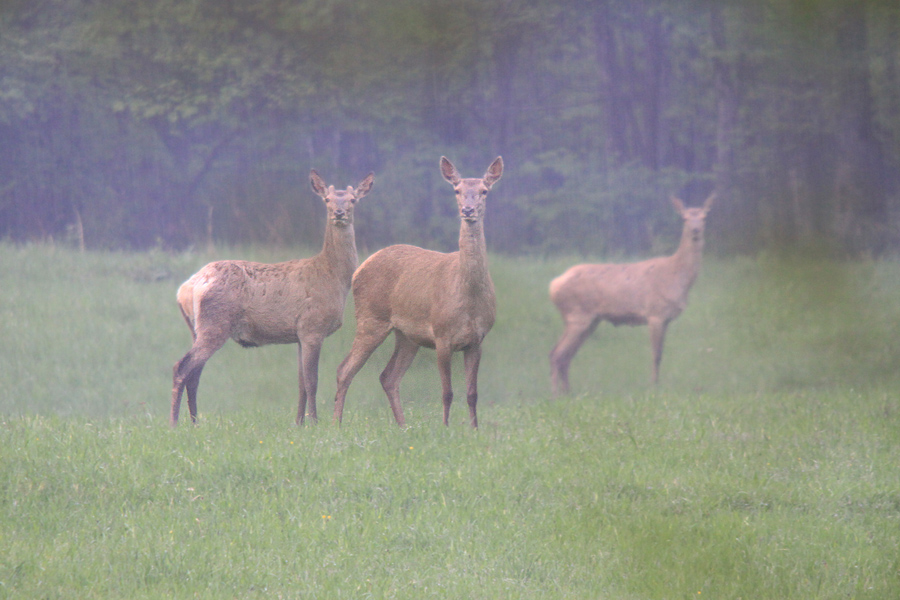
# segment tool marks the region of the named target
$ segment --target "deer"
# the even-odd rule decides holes
[[[487,193],[502,176],[503,158],[498,156],[490,165],[482,178],[461,178],[455,166],[445,156],[440,159],[441,174],[455,189],[460,221],[459,251],[444,253],[404,244],[393,245],[380,250],[366,259],[353,276],[352,287],[355,308],[356,330],[351,349],[338,368],[333,422],[341,424],[346,393],[353,379],[374,351],[393,330],[395,341],[394,351],[379,378],[388,399],[395,419],[400,428],[405,427],[405,418],[400,402],[400,382],[421,347],[435,349],[442,388],[443,424],[448,425],[453,394],[451,382],[451,359],[453,352],[463,352],[470,425],[477,429],[477,377],[482,351],[482,342],[495,323],[496,301],[493,283],[489,273],[483,224]]]
[[[319,358],[323,340],[341,327],[352,276],[359,263],[353,221],[355,204],[369,192],[373,184],[374,174],[370,172],[357,186],[339,190],[327,185],[313,168],[309,174],[312,190],[325,202],[327,217],[322,251],[312,257],[271,264],[238,260],[222,260],[207,264],[180,286],[177,292],[177,302],[194,339],[191,348],[173,367],[173,385],[170,424],[176,427],[183,392],[186,387],[191,421],[197,423],[197,392],[201,374],[207,361],[231,338],[245,348],[274,344],[298,344],[299,402],[296,423],[302,425],[307,415],[313,423],[317,421],[316,406]]]
[[[709,196],[701,207],[686,208],[682,200],[672,196],[671,202],[684,221],[680,243],[674,254],[626,264],[581,264],[573,266],[552,281],[549,286],[550,297],[562,316],[564,331],[550,354],[552,394],[570,393],[569,368],[574,355],[602,321],[608,321],[613,325],[648,326],[652,352],[652,384],[658,384],[664,341],[668,326],[687,306],[689,292],[698,275],[701,265],[706,216],[715,198],[715,192]]]

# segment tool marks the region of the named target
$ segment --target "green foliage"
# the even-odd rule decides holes
[[[265,0],[251,3],[106,0],[73,3],[54,0],[40,3],[6,2],[0,20],[0,236],[18,241],[60,239],[80,217],[89,248],[185,247],[208,242],[209,230],[220,243],[280,243],[307,238],[318,213],[309,207],[296,210],[297,184],[312,166],[344,183],[373,170],[391,185],[380,213],[360,238],[371,248],[404,238],[443,247],[453,242],[435,191],[439,177],[422,171],[447,154],[465,171],[503,154],[508,172],[493,197],[490,243],[503,252],[647,253],[658,247],[657,232],[670,216],[664,200],[672,192],[700,202],[714,185],[723,198],[711,236],[721,251],[745,251],[819,235],[831,237],[856,254],[886,254],[897,248],[898,100],[900,96],[897,39],[900,15],[890,2],[773,2],[725,3],[669,2],[611,3],[388,0],[383,2]]]
[[[674,170],[655,171],[635,164],[614,168],[580,179],[572,172],[560,173],[546,166],[530,163],[523,171],[523,177],[555,179],[563,183],[557,188],[548,187],[516,202],[528,219],[527,231],[534,232],[534,237],[528,241],[528,247],[555,254],[576,251],[584,255],[607,254],[613,252],[635,255],[651,250],[655,253],[672,252],[677,245],[679,218],[670,208],[669,196],[692,180],[690,174]],[[661,243],[658,236],[663,232],[668,234]]]

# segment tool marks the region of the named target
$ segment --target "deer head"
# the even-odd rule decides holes
[[[440,166],[442,175],[454,188],[459,209],[460,218],[469,223],[473,223],[479,221],[483,218],[485,209],[485,199],[493,184],[501,178],[503,170],[503,158],[498,156],[488,168],[483,178],[461,178],[455,166],[445,157],[441,157]]]
[[[716,196],[715,191],[707,198],[702,207],[685,207],[683,201],[672,195],[671,200],[675,208],[684,220],[684,227],[690,234],[692,241],[697,242],[701,241],[704,233],[706,216]]]
[[[364,178],[355,189],[351,185],[344,190],[338,190],[332,185],[327,186],[317,172],[313,169],[310,173],[310,181],[313,191],[322,198],[326,205],[328,221],[340,227],[344,227],[353,223],[353,210],[354,204],[368,193],[373,183],[374,176],[372,172]]]

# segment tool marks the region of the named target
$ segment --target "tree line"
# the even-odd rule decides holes
[[[307,180],[310,167],[347,186],[374,170],[376,186],[357,214],[357,237],[363,252],[401,241],[442,249],[455,246],[454,201],[437,168],[440,155],[451,157],[465,175],[502,154],[508,173],[491,197],[486,227],[491,249],[507,253],[648,253],[670,248],[679,226],[667,197],[674,194],[695,205],[715,190],[719,199],[709,220],[710,250],[727,253],[751,252],[774,245],[813,244],[855,254],[882,255],[900,250],[900,7],[888,0],[634,0],[253,0],[1,0],[0,5],[0,238],[18,241],[61,239],[93,248],[180,248],[217,243],[319,244],[325,215]]]

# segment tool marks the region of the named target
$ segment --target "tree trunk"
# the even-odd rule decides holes
[[[837,50],[841,58],[839,65],[837,163],[834,182],[834,195],[836,204],[835,223],[836,233],[852,248],[863,242],[877,250],[887,233],[884,227],[888,216],[884,156],[875,132],[873,100],[868,66],[867,45],[866,2],[846,2],[837,13]]]
[[[614,24],[612,20],[613,13],[608,2],[601,2],[594,13],[593,24],[599,81],[599,93],[605,128],[604,142],[607,165],[614,168],[627,157],[626,126],[622,116],[620,92],[623,83],[618,64],[619,60]]]
[[[732,61],[728,61],[728,48],[725,17],[722,7],[713,2],[710,7],[710,32],[715,52],[713,60],[714,82],[717,110],[716,114],[715,161],[713,167],[715,192],[719,198],[717,210],[721,215],[723,237],[730,240],[734,244],[741,245],[743,236],[748,235],[751,215],[741,209],[734,192],[735,164],[735,132],[738,125],[740,98],[736,68]]]

